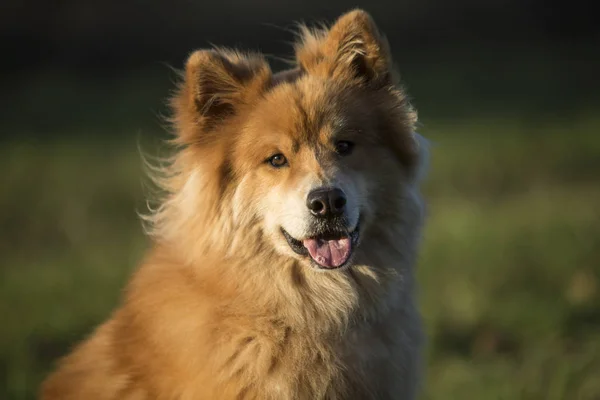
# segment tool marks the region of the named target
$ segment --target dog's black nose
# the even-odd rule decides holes
[[[307,206],[312,214],[318,217],[327,218],[337,216],[343,213],[346,203],[346,198],[344,192],[337,188],[319,188],[321,189],[316,189],[310,192],[307,198]]]

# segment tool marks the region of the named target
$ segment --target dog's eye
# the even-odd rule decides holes
[[[345,155],[349,155],[352,151],[354,147],[354,143],[349,141],[338,141],[336,144],[336,152],[340,155],[344,156]]]
[[[280,168],[285,166],[286,164],[287,166],[287,160],[283,154],[276,154],[272,156],[266,161],[270,164],[270,165],[276,168]]]

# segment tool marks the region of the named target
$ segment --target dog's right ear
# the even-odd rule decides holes
[[[174,120],[176,127],[179,141],[185,143],[202,142],[216,128],[237,113],[240,109],[254,100],[266,89],[271,76],[271,70],[263,57],[256,54],[243,55],[233,51],[220,50],[199,50],[193,53],[187,61],[182,84],[179,91],[172,101],[172,106],[174,110]]]
[[[393,73],[392,60],[388,43],[384,36],[380,33],[372,17],[365,11],[357,9],[343,15],[328,29],[311,29],[301,25],[300,40],[295,46],[297,63],[308,73],[332,78],[346,82],[353,80],[361,84],[366,84],[378,88],[388,88],[394,86],[396,78]]]

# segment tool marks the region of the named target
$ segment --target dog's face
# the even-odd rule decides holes
[[[410,176],[416,156],[412,130],[415,118],[402,93],[396,88],[386,44],[377,32],[372,20],[363,12],[354,12],[342,17],[329,32],[305,33],[304,41],[297,49],[298,69],[273,76],[263,59],[224,52],[196,52],[187,65],[187,79],[180,102],[179,119],[185,122],[185,133],[208,145],[220,142],[226,153],[223,162],[229,193],[231,219],[243,224],[260,224],[263,236],[278,252],[318,269],[337,269],[351,264],[353,255],[362,240],[368,243],[368,229],[375,219],[393,215],[403,183]]]
[[[258,215],[266,235],[280,252],[304,260],[321,269],[334,269],[348,265],[364,230],[371,222],[377,209],[386,206],[385,185],[390,175],[398,175],[397,184],[401,185],[402,164],[397,162],[392,151],[380,133],[377,122],[380,111],[373,107],[376,99],[367,91],[345,86],[306,74],[290,84],[283,84],[271,90],[250,114],[237,142],[234,163],[241,179],[235,193],[233,212],[237,214],[251,212]],[[394,191],[389,188],[388,195]]]
[[[363,161],[369,152],[364,133],[369,127],[352,115],[360,111],[351,109],[357,106],[356,101],[348,103],[339,98],[336,87],[329,87],[326,81],[306,75],[293,83],[281,85],[268,94],[252,113],[237,145],[236,158],[243,160],[240,164],[242,180],[236,191],[234,212],[246,212],[249,206],[259,217],[265,232],[278,250],[292,256],[311,261],[318,268],[337,268],[347,265],[360,236],[360,221],[365,209],[369,209],[368,196],[369,167]]]

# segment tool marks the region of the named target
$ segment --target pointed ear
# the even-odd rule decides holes
[[[255,54],[243,55],[233,51],[223,50],[200,50],[193,53],[187,61],[184,74],[184,79],[177,94],[173,99],[172,104],[175,116],[175,123],[180,139],[185,142],[197,141],[202,140],[202,135],[207,134],[236,114],[247,104],[251,102],[261,94],[269,82],[271,75],[270,68],[262,56]]]
[[[354,10],[340,17],[329,30],[311,30],[305,27],[301,27],[301,41],[296,46],[296,58],[301,67],[309,73],[343,79],[358,79],[366,83],[378,85],[387,85],[393,82],[391,57],[387,40],[381,35],[369,14],[362,10]]]

